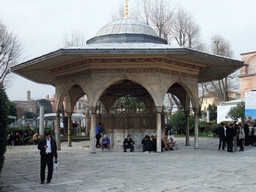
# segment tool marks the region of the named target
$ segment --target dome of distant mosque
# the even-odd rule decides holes
[[[123,18],[124,19],[119,19],[111,22],[106,25],[99,30],[95,37],[87,41],[87,44],[98,43],[144,43],[142,42],[149,43],[154,43],[167,44],[167,41],[161,38],[159,38],[157,34],[150,26],[143,22],[138,20]]]

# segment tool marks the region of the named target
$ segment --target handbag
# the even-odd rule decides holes
[[[58,169],[58,165],[59,167],[58,161],[54,161],[53,168],[53,174],[57,174],[56,173]]]
[[[245,135],[244,130],[243,128],[240,128],[239,135],[239,139],[245,139]]]

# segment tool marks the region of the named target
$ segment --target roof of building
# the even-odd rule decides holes
[[[141,21],[132,19],[126,19],[122,18],[124,19],[119,19],[111,22],[106,25],[99,30],[95,37],[87,41],[87,44],[109,43],[152,43],[167,44],[167,41],[161,38],[159,38],[155,31],[148,25],[145,23]]]
[[[121,18],[123,19],[118,19],[107,24],[100,29],[97,33],[95,37],[100,36],[108,35],[113,34],[127,34],[125,33],[132,34],[143,34],[158,37],[158,36],[154,30],[148,25],[141,21],[132,19],[127,19]]]
[[[244,101],[244,98],[241,98],[239,99],[227,101],[222,103],[222,105],[235,105],[239,103]]]
[[[249,54],[256,53],[256,51],[252,51],[252,52],[241,53],[240,55],[244,55]]]

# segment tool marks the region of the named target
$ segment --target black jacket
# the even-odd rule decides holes
[[[227,139],[233,139],[234,136],[236,136],[236,129],[230,128],[229,127],[226,129]]]
[[[144,150],[147,151],[152,151],[153,149],[152,145],[152,141],[148,138],[147,140],[144,140]]]
[[[43,147],[46,146],[46,138],[45,138],[41,140],[38,145],[38,149],[40,150],[40,155],[46,155],[45,151],[47,150]],[[57,157],[57,149],[56,142],[55,140],[51,138],[51,148],[52,154],[56,159]]]
[[[248,124],[244,124],[244,128],[245,134],[246,135],[248,136],[249,132],[249,129]]]
[[[220,127],[219,130],[219,136],[220,138],[224,138],[225,136],[224,132],[224,128],[222,127]]]
[[[129,139],[125,138],[123,144],[125,145],[127,142],[129,147],[130,146],[132,145],[130,144],[135,144],[135,143],[132,139],[128,140]]]

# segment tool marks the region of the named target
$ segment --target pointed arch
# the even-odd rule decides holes
[[[153,101],[155,106],[156,106],[157,96],[154,92],[152,88],[151,87],[146,85],[146,83],[134,77],[128,76],[130,77],[118,77],[110,80],[101,86],[97,91],[92,97],[92,98],[96,98],[90,102],[90,107],[96,107],[98,100],[100,100],[101,97],[104,92],[112,85],[121,81],[128,80],[133,82],[141,86],[148,92],[151,97]]]

